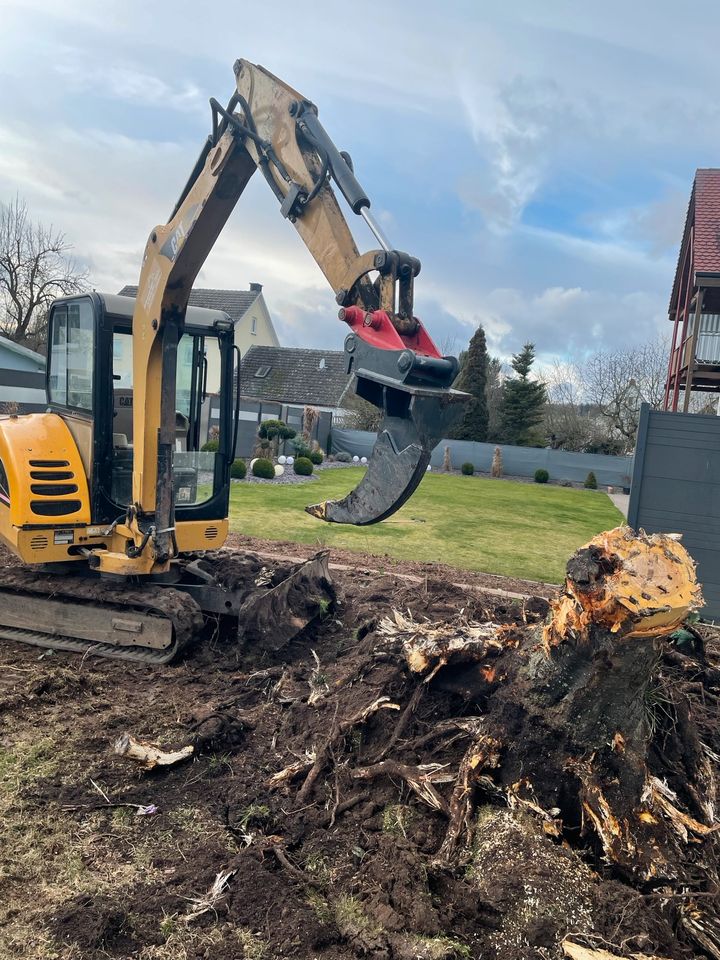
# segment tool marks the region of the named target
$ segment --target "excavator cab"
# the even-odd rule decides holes
[[[48,411],[59,416],[75,439],[87,480],[91,525],[108,527],[125,514],[132,501],[132,477],[134,460],[132,322],[134,298],[93,293],[59,300],[53,304],[49,320],[47,381]],[[175,430],[173,460],[173,496],[178,538],[186,542],[191,531],[195,550],[212,546],[227,518],[229,497],[229,471],[235,452],[234,382],[237,378],[234,326],[229,317],[220,311],[189,307],[178,344],[175,371]],[[73,485],[52,478],[36,485],[48,515],[70,519],[79,505]],[[218,451],[201,451],[211,422],[218,439]]]

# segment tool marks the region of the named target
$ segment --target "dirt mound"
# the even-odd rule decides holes
[[[80,947],[85,953],[100,952],[131,955],[139,946],[131,937],[127,914],[119,905],[103,895],[80,895],[62,904],[56,914],[51,918],[50,923],[59,942]]]
[[[711,636],[693,650],[666,640],[653,644],[651,682],[637,693],[647,769],[636,773],[665,785],[675,799],[645,800],[623,810],[622,837],[640,848],[650,838],[667,857],[616,852],[596,825],[599,788],[610,811],[619,809],[609,784],[624,776],[618,751],[597,713],[592,731],[562,713],[563,692],[539,695],[527,671],[538,656],[546,601],[498,600],[431,577],[421,585],[366,572],[337,576],[338,604],[280,653],[250,645],[246,650],[212,632],[178,664],[155,669],[37,651],[8,643],[0,646],[0,956],[38,960],[165,960],[249,958],[416,960],[562,958],[564,937],[624,958],[635,954],[685,960],[716,949],[713,931],[718,849],[708,798],[720,751],[717,707],[720,649]],[[194,744],[191,760],[147,773],[112,753],[112,743],[126,730],[171,748]],[[438,672],[413,673],[407,657],[407,626],[426,637]],[[588,649],[586,663],[610,673],[613,651]],[[671,825],[669,808],[682,814],[686,839]],[[451,641],[460,635],[468,642],[459,656]]]

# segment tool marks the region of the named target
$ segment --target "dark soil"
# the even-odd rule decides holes
[[[388,560],[381,575],[352,554],[354,572],[337,574],[338,606],[279,653],[239,646],[212,628],[178,664],[152,668],[38,650],[7,642],[0,644],[0,763],[5,801],[0,870],[0,957],[137,960],[262,958],[412,960],[461,957],[500,960],[562,957],[561,939],[570,933],[624,956],[646,954],[682,960],[701,955],[678,914],[688,882],[638,880],[612,867],[568,803],[565,831],[553,836],[529,807],[508,805],[508,788],[532,773],[540,797],[567,744],[543,741],[541,729],[529,730],[507,698],[491,707],[499,677],[447,668],[420,693],[397,648],[376,633],[377,622],[395,609],[434,621],[453,619],[461,609],[471,620],[504,624],[519,643],[528,642],[548,605],[489,597],[453,584],[460,572]],[[512,768],[488,775],[477,797],[472,844],[443,864],[436,859],[448,828],[448,816],[424,803],[398,776],[357,777],[384,754],[405,765],[440,764],[454,777],[469,745],[461,723],[489,716],[528,739],[516,747]],[[126,730],[169,748],[195,743],[195,758],[177,766],[147,773],[112,753],[113,741]],[[690,710],[697,709],[706,743],[718,750],[718,701],[687,667],[692,658],[658,667],[686,687]],[[202,915],[187,919],[222,870],[230,872],[225,891]],[[702,863],[708,864],[710,840],[692,840],[699,889],[703,890]],[[379,709],[365,720],[351,721],[380,697],[388,697],[399,709]],[[468,584],[508,586],[505,579],[465,573]],[[420,585],[395,578],[395,570],[428,575]],[[262,543],[262,547],[305,556],[297,545]],[[124,804],[157,805],[156,815],[140,815]],[[710,637],[705,654],[717,666],[720,648]],[[455,784],[438,782],[435,787],[448,802]],[[279,784],[270,778],[293,768]]]
[[[345,567],[365,573],[386,574],[411,577],[423,582],[427,580],[466,585],[477,591],[498,590],[525,596],[551,597],[557,589],[555,585],[467,570],[440,563],[428,563],[397,559],[387,555],[382,556],[341,549],[333,546],[329,548],[331,569]],[[313,546],[290,541],[270,541],[234,533],[228,537],[228,545],[238,550],[255,552],[262,556],[307,559],[317,552]]]

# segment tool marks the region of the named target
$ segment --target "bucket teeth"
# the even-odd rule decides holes
[[[399,509],[414,492],[426,471],[432,452],[418,443],[409,444],[399,451],[395,448],[391,435],[387,430],[383,430],[379,435],[365,474],[357,487],[340,501],[328,501],[305,508],[311,515],[329,522],[359,525],[369,525],[387,518]]]
[[[305,507],[310,516],[330,522],[358,525],[368,525],[382,521],[397,511],[409,498],[420,483],[430,461],[433,449],[463,412],[466,395],[456,391],[422,390],[414,389],[407,410],[407,415],[400,417],[386,416],[382,425],[365,474],[357,487],[341,500],[324,502]]]

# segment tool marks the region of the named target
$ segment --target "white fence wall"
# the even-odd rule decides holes
[[[589,472],[593,471],[600,486],[616,486],[629,490],[633,467],[633,457],[598,455],[540,448],[499,445],[502,452],[504,475],[533,478],[536,469],[543,468],[547,470],[551,480],[559,481],[584,482]],[[434,450],[431,461],[432,467],[442,467],[445,447],[450,446],[452,465],[456,470],[465,462],[471,462],[478,471],[489,472],[496,444],[451,440],[442,440]],[[331,435],[331,448],[333,453],[344,451],[354,456],[370,456],[377,437],[375,433],[333,427]]]

